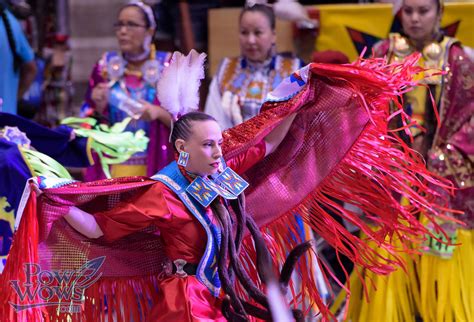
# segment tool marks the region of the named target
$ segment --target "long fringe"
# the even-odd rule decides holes
[[[21,287],[26,281],[26,273],[23,267],[24,263],[38,263],[38,247],[39,233],[36,209],[36,193],[31,191],[27,204],[24,211],[24,217],[21,221],[14,241],[21,240],[23,244],[13,243],[9,253],[8,264],[11,267],[15,267],[15,270],[7,269],[0,275],[0,317],[6,321],[17,322],[40,321],[48,321],[45,309],[30,309],[23,311],[16,312],[10,305],[10,303],[20,303],[20,296],[14,290],[11,283],[16,280]]]
[[[347,298],[347,292],[344,290],[339,294],[334,304],[331,308],[332,313],[340,312],[339,316],[344,315],[345,319],[353,321],[370,321],[381,320],[389,322],[415,322],[420,300],[419,292],[415,292],[418,288],[418,282],[415,267],[415,262],[419,256],[412,256],[405,253],[401,255],[406,264],[406,272],[399,267],[393,272],[387,275],[376,274],[365,268],[355,267],[348,282],[351,287],[351,298],[349,303],[344,303],[344,298]],[[372,243],[368,246],[376,251],[385,252],[383,249],[379,249],[376,244]],[[393,241],[398,244],[401,241]],[[389,256],[386,252],[384,256]]]
[[[429,254],[423,254],[417,264],[417,268],[420,281],[420,313],[423,320],[428,322],[437,321],[474,321],[474,281],[472,277],[472,268],[474,265],[474,237],[473,230],[458,229],[458,242],[461,244],[454,249],[453,256],[449,259],[444,259],[440,257]]]
[[[78,322],[84,321],[111,322],[134,321],[145,321],[149,316],[153,303],[157,303],[157,296],[158,278],[150,276],[138,278],[102,278],[87,289],[84,295],[84,302],[80,304],[64,302],[59,305],[47,308],[47,317],[44,321],[65,322],[73,321]],[[70,309],[74,308],[74,313],[61,312],[61,308]]]
[[[122,277],[102,277],[85,290],[82,302],[71,302],[65,301],[53,306],[40,306],[16,312],[11,304],[45,304],[37,294],[32,298],[27,296],[22,299],[12,286],[11,281],[17,281],[21,292],[25,293],[25,284],[27,280],[24,264],[30,263],[35,264],[39,263],[39,247],[40,233],[37,212],[37,196],[32,189],[11,248],[6,268],[0,276],[0,321],[19,322],[28,322],[32,321],[45,322],[88,321],[141,321],[147,319],[147,314],[151,312],[151,308],[157,301],[157,289],[160,276],[149,275],[134,277],[130,276]],[[41,285],[33,279],[33,289]],[[68,313],[70,308],[75,313]]]
[[[377,274],[388,274],[400,267],[405,270],[405,261],[400,252],[411,254],[418,253],[426,234],[433,236],[416,218],[421,209],[426,211],[428,220],[435,226],[438,231],[443,231],[434,218],[456,221],[444,214],[449,211],[445,197],[430,187],[437,186],[452,193],[453,189],[449,181],[428,172],[421,157],[411,150],[399,139],[387,133],[387,118],[385,114],[371,111],[372,119],[348,153],[319,186],[296,207],[274,221],[262,228],[272,249],[276,266],[279,259],[284,258],[291,248],[297,246],[297,224],[293,219],[295,215],[300,215],[305,222],[334,248],[337,253],[342,253],[356,264]],[[292,286],[293,305],[305,307],[306,303],[316,303],[324,320],[335,318],[319,294],[314,280],[310,273],[311,259],[307,257],[300,264],[299,272],[301,281],[300,290]],[[334,218],[334,214],[343,218],[359,228],[367,236],[362,239],[352,235]],[[245,241],[243,246],[248,269],[253,270],[252,264],[255,257],[253,246]],[[346,209],[336,200],[351,204],[361,209],[367,217],[363,221],[359,215]],[[340,286],[344,287],[323,263],[319,263],[322,271],[336,281]],[[401,205],[398,201],[400,195],[412,201],[410,205]],[[367,247],[368,242],[375,243],[376,248]],[[377,248],[384,249],[386,253],[377,252]],[[374,231],[370,225],[374,225],[378,228]],[[367,293],[364,282],[363,291]],[[396,245],[393,240],[400,241]]]
[[[126,277],[120,278],[103,278],[86,290],[86,300],[81,311],[82,321],[106,321],[110,322],[115,321],[144,321],[147,319],[152,307],[158,301],[157,292],[159,278],[155,276],[143,276],[145,277],[135,278]]]

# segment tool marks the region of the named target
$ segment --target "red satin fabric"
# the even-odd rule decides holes
[[[125,236],[153,225],[157,227],[163,244],[166,256],[173,261],[177,259],[183,259],[190,263],[198,264],[205,250],[207,238],[205,231],[200,223],[188,210],[174,192],[161,182],[149,186],[141,193],[136,195],[130,200],[123,201],[110,210],[93,214],[101,228],[107,241],[111,242]],[[221,312],[221,299],[213,297],[208,289],[194,276],[183,278],[172,276],[159,282],[159,299],[153,308],[152,313],[148,321],[226,321]],[[237,172],[242,173],[265,156],[265,145],[263,141],[247,151],[228,161],[228,165]],[[212,212],[208,207],[207,214],[212,220]]]
[[[171,277],[166,279],[160,283],[159,296],[160,300],[153,309],[149,322],[190,321],[226,321],[221,312],[221,299],[213,297],[206,287],[193,276],[189,276],[185,278]]]
[[[138,230],[153,224],[158,227],[167,257],[172,260],[183,259],[191,263],[198,264],[206,246],[206,233],[195,217],[190,214],[185,206],[169,188],[159,182],[149,187],[147,191],[138,196],[130,203],[125,203],[112,209],[110,213],[100,213],[96,218],[108,241],[130,234],[132,230]],[[172,276],[158,283],[158,302],[154,305],[150,318],[146,321],[225,321],[220,309],[221,300],[212,296],[208,289],[194,276],[183,278]]]

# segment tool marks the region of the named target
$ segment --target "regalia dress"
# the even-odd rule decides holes
[[[205,108],[205,112],[213,116],[223,129],[231,128],[255,116],[260,112],[260,108],[269,93],[273,90],[287,77],[297,70],[302,67],[303,63],[300,59],[291,55],[275,54],[262,63],[254,63],[242,56],[223,59],[214,78],[213,79],[210,86]],[[305,240],[313,239],[314,235],[311,229],[301,221],[301,228],[298,234],[302,236]],[[319,268],[315,266],[314,271],[319,273]]]
[[[101,120],[106,119],[108,123],[113,124],[121,121],[129,115],[119,107],[124,96],[137,100],[141,99],[159,106],[156,90],[156,84],[163,70],[167,65],[171,57],[171,53],[156,51],[152,48],[149,61],[145,62],[141,72],[128,72],[126,66],[126,62],[118,52],[105,52],[94,67],[89,80],[89,84],[84,103],[81,109],[81,115],[86,116],[95,115]],[[169,129],[159,121],[150,122],[139,119],[133,119],[124,130],[134,132],[141,129],[145,131],[145,135],[151,139],[146,151],[137,153],[128,160],[122,164],[111,166],[112,177],[131,175],[146,175],[150,176],[173,160],[173,154],[168,141],[169,135]],[[110,83],[109,103],[102,116],[94,113],[95,109],[94,103],[91,98],[92,89],[99,83]],[[88,169],[85,175],[85,180],[92,180],[105,178],[99,165]],[[147,77],[147,73],[154,74]]]
[[[362,287],[358,289],[358,295],[354,296],[349,308],[348,316],[356,321],[379,319],[394,321],[415,321],[417,314],[425,321],[468,321],[473,319],[474,295],[472,291],[474,287],[467,268],[474,265],[474,240],[472,234],[474,223],[474,86],[474,64],[458,40],[444,35],[441,39],[428,45],[423,49],[419,64],[425,71],[419,74],[417,78],[423,78],[422,85],[403,95],[404,109],[416,124],[411,124],[409,130],[414,139],[413,144],[404,133],[400,133],[407,144],[411,145],[422,155],[431,171],[451,180],[457,189],[454,195],[450,197],[450,207],[465,212],[457,217],[461,222],[457,224],[439,222],[448,232],[447,236],[439,235],[440,239],[462,244],[458,246],[449,246],[428,238],[424,252],[421,256],[406,256],[407,271],[400,270],[386,277],[378,276],[368,273],[366,280],[374,280],[377,290],[373,288],[369,290],[369,304],[364,298]],[[389,63],[398,63],[416,51],[404,35],[392,32],[387,39],[375,45],[375,54],[380,57],[386,57]],[[392,128],[404,126],[403,121],[399,119],[391,124]],[[421,214],[420,219],[429,229],[433,229]],[[353,284],[359,285],[355,272],[352,277]]]
[[[259,110],[267,95],[280,84],[283,79],[287,77],[292,73],[302,67],[303,64],[301,60],[295,57],[276,54],[262,63],[258,64],[251,62],[244,57],[224,58],[220,65],[216,74],[212,81],[210,86],[205,108],[205,112],[215,117],[223,129],[229,128],[239,124],[258,114]]]
[[[219,235],[218,231],[215,227],[215,220],[209,207],[205,208],[188,197],[182,197],[182,193],[191,182],[188,178],[184,169],[173,162],[152,178],[159,181],[150,186],[143,192],[105,212],[94,214],[99,225],[108,241],[113,241],[132,233],[146,228],[152,225],[157,228],[162,240],[167,258],[173,262],[179,259],[194,264],[200,264],[196,276],[190,275],[183,278],[175,276],[166,277],[158,283],[158,293],[159,301],[154,306],[152,316],[148,321],[199,321],[206,320],[225,321],[220,310],[221,299],[219,290],[220,284],[215,270],[216,266],[215,257],[218,250],[215,243]],[[265,144],[263,141],[254,147],[227,162],[227,166],[241,174],[265,156]]]

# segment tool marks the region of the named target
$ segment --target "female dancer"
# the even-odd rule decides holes
[[[225,130],[257,115],[267,94],[277,87],[281,81],[302,66],[302,61],[294,57],[277,54],[275,50],[276,35],[275,28],[275,15],[271,6],[264,4],[245,5],[240,14],[239,21],[239,42],[241,50],[241,56],[230,58],[224,58],[210,86],[205,108],[205,112],[213,116]]]
[[[139,1],[132,1],[120,9],[115,26],[115,33],[121,52],[105,52],[93,69],[82,111],[84,115],[93,115],[112,124],[121,121],[128,116],[132,116],[136,119],[128,125],[126,130],[135,132],[142,128],[150,139],[149,147],[146,151],[137,153],[123,164],[113,165],[111,169],[112,177],[131,175],[152,175],[172,160],[172,151],[168,145],[169,129],[171,118],[168,112],[161,107],[157,98],[156,85],[165,66],[169,63],[170,53],[157,51],[152,43],[152,39],[156,25],[152,10],[149,6]],[[105,178],[100,167],[93,167],[86,174],[86,180]]]

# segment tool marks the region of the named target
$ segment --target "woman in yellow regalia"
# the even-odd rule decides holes
[[[427,86],[420,86],[404,95],[404,110],[417,124],[409,128],[413,141],[407,136],[407,142],[425,158],[428,168],[442,176],[451,180],[458,189],[450,199],[450,207],[463,211],[464,215],[456,216],[463,224],[441,223],[448,235],[439,235],[440,239],[461,245],[450,246],[432,238],[427,239],[425,252],[421,255],[406,256],[406,272],[400,269],[388,276],[380,276],[363,272],[369,299],[368,303],[356,273],[352,273],[352,285],[359,284],[358,293],[354,287],[352,302],[348,305],[347,318],[353,321],[414,321],[419,316],[425,321],[474,321],[474,284],[469,272],[474,263],[474,241],[473,237],[474,217],[473,161],[474,157],[474,66],[465,49],[457,39],[445,36],[439,27],[443,11],[443,0],[403,0],[399,11],[403,30],[399,33],[391,33],[388,38],[375,45],[375,54],[380,57],[386,57],[391,62],[397,62],[416,52],[421,53],[420,66],[427,70],[420,77]],[[399,119],[394,126],[401,127],[404,123]],[[397,239],[392,239],[394,246],[398,244]]]

